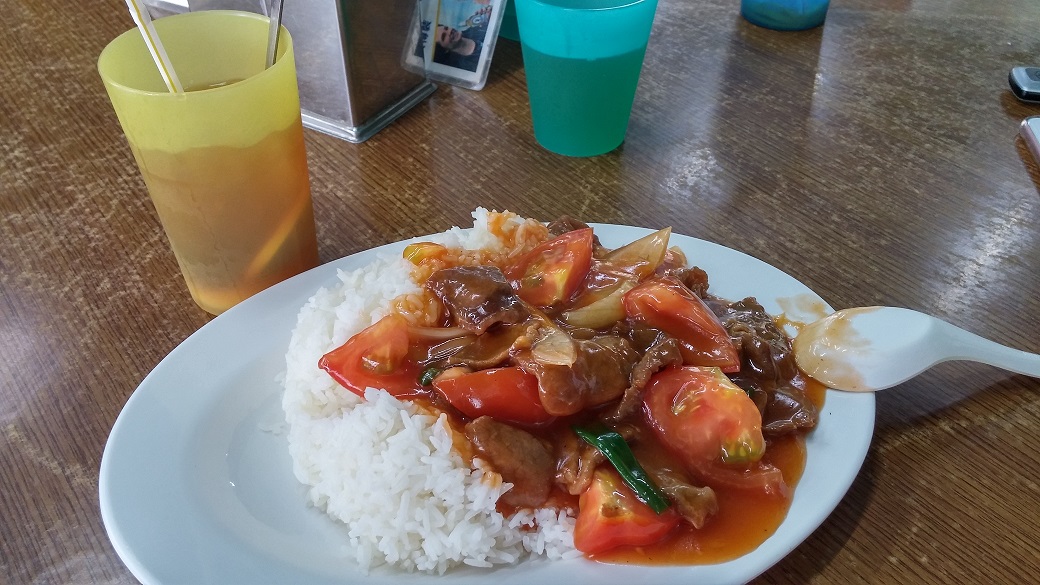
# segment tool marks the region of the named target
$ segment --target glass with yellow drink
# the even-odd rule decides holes
[[[254,294],[319,263],[291,38],[282,28],[275,65],[265,70],[268,18],[246,12],[203,11],[161,18],[153,22],[185,91],[170,94],[138,30],[131,30],[112,41],[99,57],[99,71],[188,287],[198,306],[216,315]]]

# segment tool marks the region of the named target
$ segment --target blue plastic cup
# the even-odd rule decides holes
[[[820,25],[824,22],[829,5],[829,0],[741,0],[741,13],[744,18],[753,24],[766,28],[784,31],[793,31],[810,29]]]
[[[624,140],[658,0],[510,0],[515,2],[521,40],[534,133],[537,142],[550,151],[569,156],[592,156],[608,152],[618,147]]]

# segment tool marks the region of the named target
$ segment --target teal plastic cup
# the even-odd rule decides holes
[[[753,24],[766,28],[783,31],[796,31],[810,29],[823,24],[829,7],[829,0],[741,0],[741,13],[744,18]]]
[[[520,39],[515,6],[517,0],[506,0],[503,4],[503,16],[499,32],[499,36],[514,41],[519,41]]]
[[[658,0],[510,0],[515,1],[535,139],[545,148],[559,154],[578,157],[599,155],[616,149],[624,140]]]

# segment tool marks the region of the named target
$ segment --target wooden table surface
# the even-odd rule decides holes
[[[307,130],[307,147],[323,262],[394,240],[466,224],[474,207],[507,209],[545,220],[567,213],[588,221],[663,227],[749,253],[797,277],[834,306],[897,305],[928,312],[1001,343],[1040,353],[1040,171],[1017,136],[1020,120],[1040,110],[1017,101],[1007,89],[1011,66],[1040,63],[1040,4],[1032,0],[834,0],[823,28],[785,34],[751,26],[738,16],[738,0],[661,0],[626,141],[616,152],[593,158],[565,158],[542,150],[532,137],[520,47],[510,40],[499,43],[486,89],[477,92],[445,86],[367,142],[357,145]],[[119,411],[146,374],[184,339],[212,319],[192,303],[96,71],[96,58],[106,43],[131,25],[123,1],[107,0],[80,5],[56,0],[2,0],[0,101],[0,583],[134,583],[107,538],[98,507],[98,470],[106,440]],[[760,583],[1028,583],[1040,576],[1040,381],[976,364],[955,361],[878,395],[874,440],[861,472],[837,509],[802,545],[759,578]]]

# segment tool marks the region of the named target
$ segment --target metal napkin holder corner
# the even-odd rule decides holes
[[[293,37],[303,123],[307,127],[355,143],[366,140],[431,94],[437,88],[424,74],[404,68],[402,56],[412,36],[415,24],[415,0],[292,0],[285,2],[281,22]],[[188,0],[188,10],[230,9],[261,13],[261,0]]]

